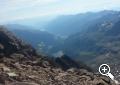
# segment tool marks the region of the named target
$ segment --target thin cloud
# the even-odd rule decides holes
[[[100,1],[92,0],[0,0],[1,4],[0,2],[0,9],[1,7],[0,14],[0,22],[5,22],[17,19],[21,19],[33,17],[39,16],[56,15],[69,14],[73,14],[83,12],[92,11],[109,10],[115,10],[119,8],[120,8],[120,0],[98,0]]]
[[[49,4],[54,3],[60,0],[4,0],[6,1],[2,0],[1,1],[1,7],[4,9],[1,11],[6,12],[12,11],[16,10],[14,11],[21,9],[21,10],[27,8],[29,9],[30,7],[39,6],[37,5],[42,6]]]

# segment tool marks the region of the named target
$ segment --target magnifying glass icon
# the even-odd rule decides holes
[[[114,76],[110,73],[110,69],[109,65],[105,64],[101,64],[103,65],[100,65],[99,70],[100,74],[102,74],[102,75],[110,77],[113,81],[114,80]]]

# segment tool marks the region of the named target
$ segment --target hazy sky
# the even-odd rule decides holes
[[[33,17],[42,16],[55,15],[72,14],[80,13],[85,12],[92,11],[109,10],[119,10],[120,8],[120,0],[0,0],[0,22],[7,22],[12,20],[21,19],[29,18]]]

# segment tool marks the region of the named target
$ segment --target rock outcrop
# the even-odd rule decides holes
[[[21,40],[16,38],[13,34],[5,29],[5,27],[1,26],[0,29],[0,54],[4,54],[4,55],[8,56],[14,53],[19,53],[25,55],[30,58],[34,57],[32,56],[34,55],[35,57],[36,54],[35,49],[33,49],[30,45],[26,44]]]
[[[6,31],[4,27],[0,27],[0,85],[116,85],[111,80],[106,77],[101,76],[101,75],[90,72],[83,68],[84,69],[80,69],[70,68],[70,67],[65,71],[60,68],[57,68],[54,62],[46,57],[45,57],[38,55],[37,54],[33,48],[29,45],[25,44],[24,42],[19,39],[16,38],[11,32],[7,31]]]
[[[58,67],[59,67],[64,70],[67,70],[71,68],[81,69],[85,69],[91,72],[92,72],[92,69],[83,63],[81,62],[77,62],[72,59],[68,56],[67,55],[63,55],[63,56],[55,58],[55,60],[54,61],[57,66]]]

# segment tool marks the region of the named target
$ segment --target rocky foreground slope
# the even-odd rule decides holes
[[[111,80],[106,77],[102,76],[98,74],[95,74],[91,72],[88,72],[85,68],[77,69],[70,68],[65,71],[60,68],[58,68],[52,60],[42,56],[38,55],[32,47],[26,44],[22,41],[18,39],[10,32],[5,30],[5,28],[1,26],[0,29],[0,85],[116,85]]]

